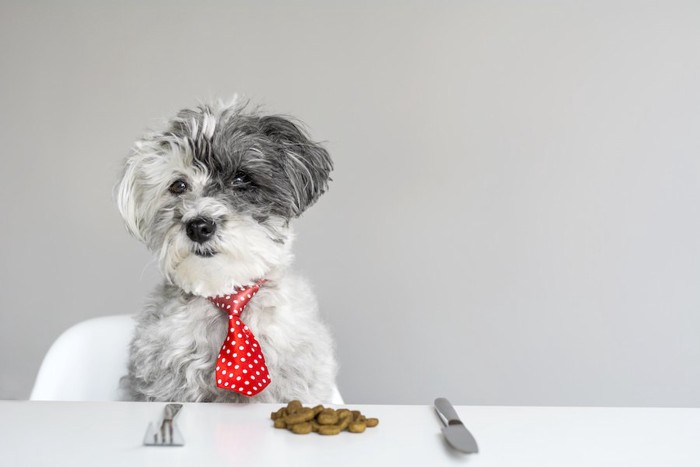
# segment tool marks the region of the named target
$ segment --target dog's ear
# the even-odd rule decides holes
[[[290,184],[295,199],[291,209],[291,217],[298,217],[326,191],[333,166],[329,153],[319,144],[312,141],[300,127],[287,118],[279,116],[265,116],[260,119],[260,127],[265,136],[275,143],[282,156],[283,167]]]
[[[143,229],[145,220],[143,211],[139,208],[142,197],[139,178],[140,168],[144,156],[138,152],[139,144],[137,142],[135,148],[126,160],[122,173],[121,179],[115,188],[115,195],[118,207],[127,227],[128,231],[138,239],[145,242],[145,237]]]

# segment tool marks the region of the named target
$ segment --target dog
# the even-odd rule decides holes
[[[309,402],[331,402],[337,369],[331,332],[321,319],[314,295],[308,282],[291,271],[293,231],[290,222],[299,216],[327,190],[333,163],[326,149],[312,140],[297,121],[280,115],[264,115],[237,101],[181,110],[168,124],[164,131],[148,133],[136,142],[126,160],[116,194],[118,207],[128,230],[157,255],[164,280],[136,318],[135,334],[131,343],[127,375],[121,380],[130,400],[151,401],[220,402],[287,402],[294,399]],[[227,297],[252,285],[258,289],[239,316],[266,367],[255,359],[268,376],[269,382],[258,374],[258,385],[268,384],[257,394],[234,391],[219,375],[226,372],[222,343],[233,336],[228,334],[231,314],[213,302],[214,297]]]

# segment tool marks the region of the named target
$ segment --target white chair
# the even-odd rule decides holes
[[[96,401],[126,400],[125,395],[119,390],[119,379],[127,373],[128,347],[134,332],[135,321],[129,315],[117,315],[91,319],[77,324],[65,331],[53,344],[47,353],[40,368],[29,400]],[[335,386],[331,403],[340,405],[344,403],[338,388]]]
[[[116,315],[91,319],[77,324],[65,331],[53,344],[45,356],[38,373],[30,398],[32,400],[99,401],[124,400],[119,390],[119,379],[127,373],[128,347],[133,334],[135,323],[131,316],[123,315]]]

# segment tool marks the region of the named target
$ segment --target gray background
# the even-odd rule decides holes
[[[337,164],[331,189],[297,224],[296,267],[314,282],[323,311],[337,338],[341,389],[348,403],[428,403],[441,394],[460,404],[700,406],[700,86],[700,3],[674,1],[512,1],[340,3],[144,2],[1,2],[0,7],[0,252],[0,398],[27,398],[43,354],[64,328],[89,317],[137,311],[159,274],[147,251],[125,232],[110,194],[123,158],[137,135],[182,107],[241,92],[271,112],[291,113],[306,122],[315,137],[325,141]]]

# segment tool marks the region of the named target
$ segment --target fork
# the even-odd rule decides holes
[[[182,408],[182,404],[168,404],[165,406],[163,419],[158,430],[153,423],[149,423],[146,433],[144,437],[143,444],[149,446],[184,446],[184,439],[173,421]]]

